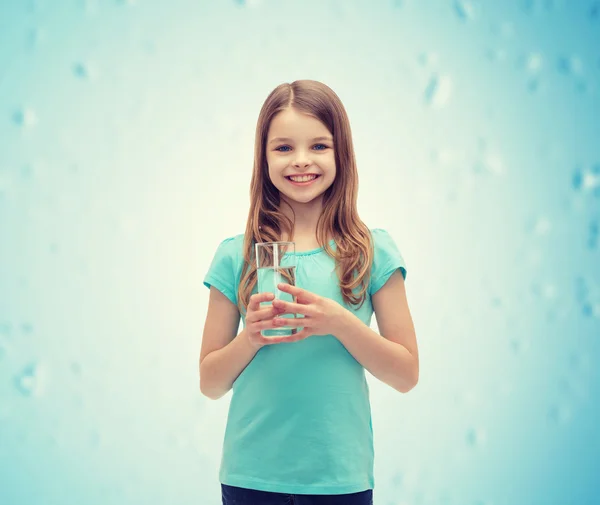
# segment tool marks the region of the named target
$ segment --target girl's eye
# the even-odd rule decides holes
[[[275,147],[275,151],[284,152],[289,152],[290,149],[291,151],[291,147],[286,145],[284,145],[276,148]],[[318,150],[324,150],[328,148],[328,146],[323,144],[316,144],[312,147]]]

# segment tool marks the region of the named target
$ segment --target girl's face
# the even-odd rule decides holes
[[[336,168],[332,135],[324,124],[314,117],[299,112],[292,108],[287,108],[276,115],[272,120],[268,131],[266,143],[266,156],[270,179],[283,197],[298,203],[309,203],[321,196],[333,184],[336,174]]]

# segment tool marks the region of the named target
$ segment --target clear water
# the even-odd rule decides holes
[[[295,285],[295,266],[287,266],[283,267],[270,267],[258,269],[258,292],[270,292],[274,294],[276,299],[292,302],[296,301],[295,297],[287,293],[281,291],[276,287],[280,283]],[[298,329],[288,326],[284,326],[276,328],[264,330],[260,333],[266,337],[275,336],[289,336],[297,333]],[[286,318],[296,318],[295,314],[284,314],[279,317]],[[264,302],[261,306],[269,306],[273,302]]]

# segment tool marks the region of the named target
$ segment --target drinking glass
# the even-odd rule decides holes
[[[255,244],[255,248],[257,267],[258,293],[270,292],[278,299],[295,303],[297,299],[293,295],[280,291],[277,286],[281,283],[295,286],[296,263],[295,242],[264,242]],[[290,326],[282,326],[275,328],[262,330],[261,334],[266,337],[275,336],[290,336],[297,333],[298,329]],[[295,318],[295,314],[283,314],[277,317],[286,318]],[[269,302],[263,302],[260,306],[268,306],[273,304]]]

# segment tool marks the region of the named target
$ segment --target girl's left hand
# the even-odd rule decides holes
[[[319,296],[306,290],[287,284],[278,284],[278,289],[296,297],[296,303],[276,299],[272,302],[274,307],[288,314],[302,314],[304,318],[287,318],[277,317],[273,320],[275,327],[281,326],[300,327],[304,328],[296,336],[300,335],[304,338],[311,335],[335,335],[340,325],[348,314],[348,310],[336,302],[328,298]]]

